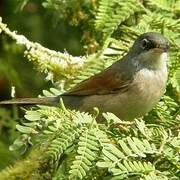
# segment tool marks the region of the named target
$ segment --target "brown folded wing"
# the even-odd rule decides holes
[[[98,74],[97,74],[82,82],[67,92],[62,95],[76,95],[80,96],[89,95],[102,94],[100,95],[115,93],[120,90],[124,91],[127,90],[131,78],[129,76],[124,70],[120,72],[119,73],[120,68],[111,67]]]

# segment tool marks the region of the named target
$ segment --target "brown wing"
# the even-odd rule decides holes
[[[116,66],[114,65],[98,74],[95,75],[77,85],[73,88],[64,94],[62,95],[75,95],[84,96],[84,95],[107,94],[114,93],[119,90],[123,90],[127,89],[131,79],[128,74],[124,68],[120,73],[120,70],[121,68],[114,67]]]

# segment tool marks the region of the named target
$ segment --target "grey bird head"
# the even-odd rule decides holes
[[[167,58],[169,49],[169,42],[164,36],[159,33],[153,32],[147,32],[149,33],[145,33],[138,37],[138,38],[134,43],[130,51],[130,54],[134,57],[139,57],[135,59],[138,60],[139,63],[147,68],[153,69],[155,70],[163,67],[166,63]]]

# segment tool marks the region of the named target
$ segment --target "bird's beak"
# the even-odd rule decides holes
[[[154,49],[159,49],[159,51],[164,52],[168,52],[170,47],[169,48],[169,44],[164,45],[166,44],[158,44],[156,48]]]
[[[153,49],[152,50],[152,51],[159,54],[160,52],[160,54],[166,52],[170,51],[169,50],[169,45],[159,44]]]

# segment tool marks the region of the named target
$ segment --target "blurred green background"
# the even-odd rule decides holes
[[[42,1],[29,1],[22,10],[21,7],[23,1],[13,0],[0,0],[0,15],[3,19],[3,23],[6,23],[11,30],[16,30],[18,34],[21,34],[25,36],[31,41],[37,42],[50,49],[63,52],[64,50],[68,51],[71,55],[80,55],[82,47],[81,40],[81,30],[76,27],[72,26],[68,24],[63,20],[57,21],[53,18],[52,13],[47,12],[47,10],[42,5]],[[16,97],[35,97],[40,94],[43,89],[47,89],[52,86],[51,82],[45,81],[45,75],[37,71],[33,66],[33,64],[25,59],[23,53],[23,47],[15,44],[12,40],[2,33],[0,36],[0,100],[2,100],[11,98],[11,87],[15,85],[16,93]],[[0,170],[6,166],[19,156],[19,153],[11,152],[9,150],[9,146],[18,135],[15,129],[15,125],[19,119],[18,117],[22,115],[21,111],[15,107],[12,108],[11,106],[7,108],[0,107]]]
[[[57,22],[56,24],[52,17],[52,14],[48,13],[46,9],[41,5],[42,1],[30,2],[24,7],[22,11],[18,10],[18,6],[17,1],[7,0],[2,0],[0,3],[0,15],[3,19],[3,22],[8,24],[8,27],[12,30],[16,30],[18,34],[22,34],[26,36],[29,40],[37,42],[50,49],[61,51],[67,50],[70,54],[75,55],[79,55],[81,52],[81,33],[79,29],[75,27],[69,25],[62,20]],[[16,92],[18,97],[22,97],[37,96],[41,90],[50,86],[51,86],[49,82],[45,82],[43,74],[39,74],[35,69],[34,71],[32,64],[23,58],[23,54],[22,47],[18,46],[11,40],[6,37],[1,35],[0,38],[0,100],[4,99],[9,98],[12,85],[16,87]]]

